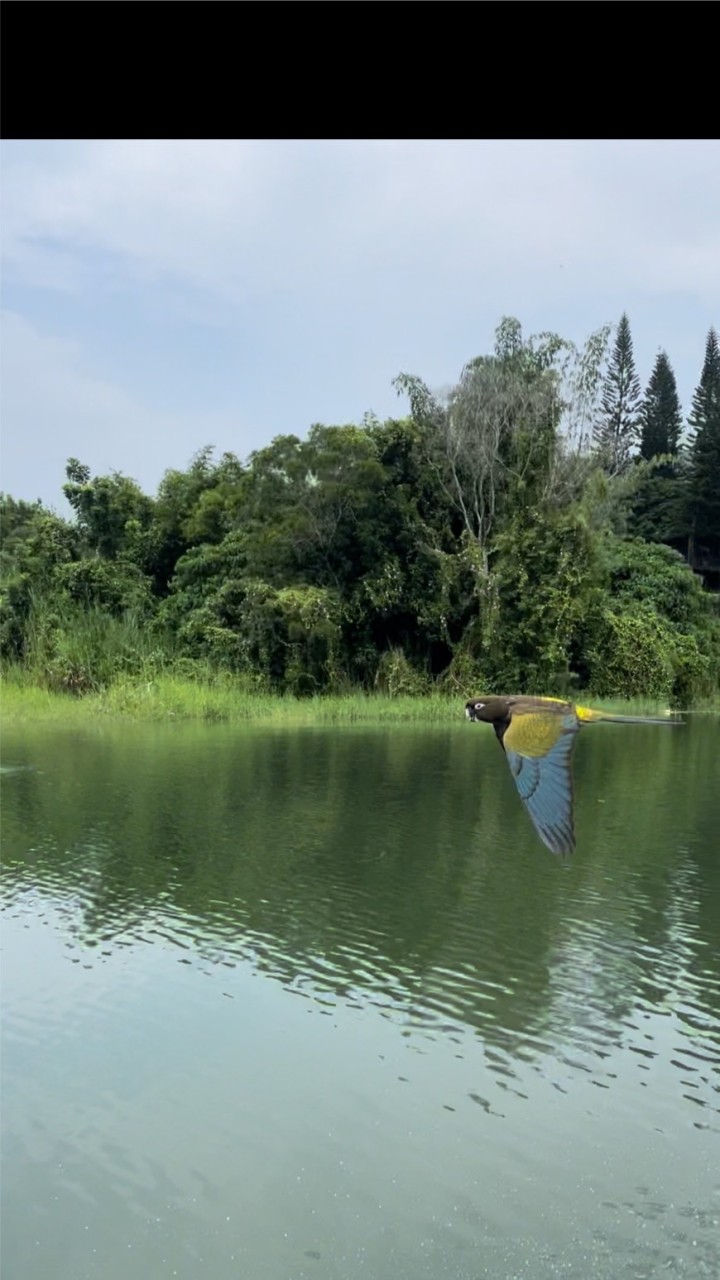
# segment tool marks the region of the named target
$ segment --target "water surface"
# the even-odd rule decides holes
[[[2,789],[3,887],[3,1280],[127,1280],[127,1276],[270,1280],[368,1280],[700,1277],[720,1275],[720,730],[717,720],[694,718],[680,730],[602,725],[583,731],[576,755],[578,853],[566,869],[538,843],[492,733],[482,727],[290,730],[171,726],[30,727],[4,733]]]

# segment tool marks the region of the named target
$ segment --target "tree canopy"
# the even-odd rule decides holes
[[[434,391],[417,375],[401,372],[394,383],[410,414],[381,422],[370,416],[357,425],[313,425],[305,438],[282,434],[246,459],[203,447],[184,470],[167,470],[154,497],[119,472],[97,477],[80,460],[69,458],[62,490],[73,514],[67,519],[39,504],[0,496],[1,588],[0,653],[4,662],[22,663],[44,683],[78,693],[171,666],[193,675],[223,671],[252,687],[304,695],[359,687],[396,692],[497,690],[548,693],[584,689],[604,695],[650,694],[692,700],[715,688],[720,668],[716,600],[676,549],[684,537],[720,538],[720,351],[712,329],[690,419],[691,442],[683,444],[675,378],[666,352],[660,352],[641,401],[627,315],[622,316],[608,362],[609,325],[597,330],[581,348],[551,332],[525,337],[517,319],[501,320],[492,352],[471,359],[448,391]]]

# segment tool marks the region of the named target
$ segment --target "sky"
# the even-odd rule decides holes
[[[700,375],[707,329],[720,326],[720,141],[287,141],[37,140],[0,143],[0,489],[18,498],[38,499],[67,514],[61,489],[67,457],[75,456],[97,475],[120,470],[153,494],[166,468],[185,466],[207,443],[245,458],[280,434],[304,436],[313,423],[339,424],[406,414],[408,406],[391,385],[399,372],[418,374],[434,389],[454,383],[468,359],[492,350],[494,329],[504,314],[518,317],[526,334],[551,329],[581,344],[594,329],[628,312],[642,386],[661,347],[670,355],[685,414]]]

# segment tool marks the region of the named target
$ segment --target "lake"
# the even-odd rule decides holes
[[[82,730],[30,725],[4,732],[2,756],[3,915],[2,1208],[3,1280],[198,1280],[423,1280],[715,1278],[720,1269],[720,720],[698,715],[679,728],[600,725],[582,730],[575,757],[577,853],[566,867],[545,850],[532,830],[491,729],[463,722],[456,728],[272,729],[192,725],[90,724]]]

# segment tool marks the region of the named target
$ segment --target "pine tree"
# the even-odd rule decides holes
[[[596,430],[596,440],[608,469],[614,472],[623,470],[629,462],[632,449],[638,443],[639,429],[638,413],[641,395],[640,383],[635,368],[631,333],[627,313],[623,313],[618,326],[615,343],[603,389],[600,420]]]
[[[640,410],[639,418],[641,431],[640,452],[642,457],[648,460],[661,454],[672,455],[677,454],[682,426],[682,417],[675,376],[665,351],[659,351]]]
[[[630,527],[632,533],[648,541],[672,540],[682,536],[686,521],[686,489],[679,452],[682,417],[675,376],[665,351],[659,351],[639,412],[639,420],[641,431],[640,456],[648,461],[660,455],[670,455],[672,461],[664,463],[642,477],[632,503]]]
[[[715,329],[711,327],[707,337],[704,361],[700,381],[693,396],[691,413],[688,422],[691,432],[691,464],[689,490],[690,506],[690,525],[695,535],[702,538],[720,539],[720,347]]]

